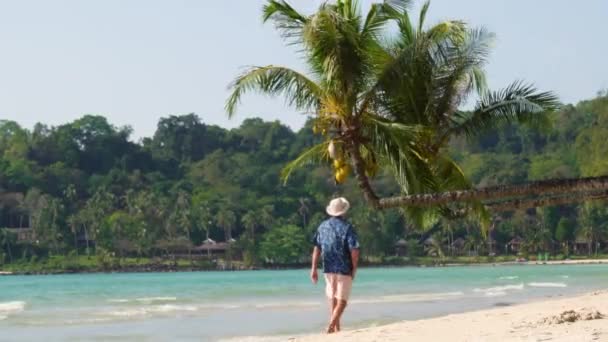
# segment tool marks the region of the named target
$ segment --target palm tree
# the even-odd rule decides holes
[[[13,260],[12,250],[11,246],[15,243],[16,239],[15,234],[11,233],[8,229],[0,229],[0,245],[4,246],[7,252],[9,258],[9,262],[12,262]]]
[[[225,235],[225,239],[227,243],[227,255],[226,255],[229,268],[232,262],[232,231],[237,220],[235,215],[233,211],[227,209],[223,209],[218,212],[216,220],[218,225],[224,229]]]
[[[89,247],[89,241],[95,241],[97,238],[97,234],[106,218],[108,216],[114,211],[115,196],[110,192],[105,189],[99,189],[86,202],[83,211],[82,222],[85,229],[85,233],[87,241],[87,250]]]
[[[176,201],[175,208],[178,223],[186,233],[187,238],[190,240],[191,238],[192,222],[190,217],[191,205],[190,195],[181,189],[178,193]]]
[[[224,229],[226,242],[230,243],[232,239],[232,231],[236,222],[236,216],[233,211],[227,209],[223,209],[218,212],[216,219],[218,225]]]
[[[438,257],[444,260],[445,256],[444,249],[442,243],[443,242],[442,235],[441,233],[436,233],[431,237],[427,240],[428,242],[425,248],[427,255],[432,256]]]
[[[577,236],[584,238],[587,243],[589,256],[593,251],[593,246],[595,246],[595,254],[598,254],[599,241],[603,240],[608,234],[608,210],[603,206],[590,203],[585,203],[579,210],[579,215],[581,219],[581,224],[577,232]]]
[[[255,238],[256,228],[258,225],[258,219],[257,214],[253,211],[249,211],[241,217],[241,221],[243,225],[246,230],[248,238],[247,241],[242,241],[248,256],[245,260],[252,264],[256,264],[256,242]]]
[[[226,104],[227,115],[233,116],[243,94],[253,91],[275,96],[280,95],[297,110],[314,115],[313,130],[325,136],[323,142],[306,151],[284,169],[283,177],[286,181],[293,170],[312,161],[333,161],[336,181],[341,183],[352,169],[367,202],[376,208],[443,206],[456,201],[468,202],[509,197],[508,191],[524,194],[542,194],[548,184],[533,184],[508,189],[494,188],[474,191],[459,166],[446,155],[452,137],[463,135],[473,136],[489,129],[514,122],[541,125],[547,120],[542,114],[559,106],[555,94],[537,91],[534,87],[517,81],[501,91],[491,92],[486,87],[484,68],[493,36],[483,28],[474,29],[457,20],[447,21],[428,27],[424,24],[430,3],[423,5],[418,24],[410,21],[410,0],[386,0],[372,5],[365,16],[361,15],[357,0],[338,0],[334,3],[323,3],[313,15],[304,15],[283,0],[268,0],[263,12],[263,21],[272,21],[288,43],[300,46],[311,73],[305,74],[285,67],[272,65],[250,68],[231,84],[232,92]],[[392,171],[402,190],[402,195],[394,198],[380,199],[369,181],[381,167]],[[575,185],[561,181],[553,184],[560,193],[590,185],[591,180],[582,180],[582,184]],[[463,111],[458,108],[475,93],[479,98],[473,111]],[[396,36],[386,35],[387,27],[394,24],[399,28]],[[604,178],[599,189],[608,189],[608,177]],[[516,205],[526,205],[531,203],[527,200]]]
[[[43,196],[40,191],[40,190],[36,188],[31,188],[27,193],[24,199],[23,205],[28,214],[29,228],[36,229],[36,226],[39,221],[38,218],[42,209],[43,201],[41,200]]]
[[[273,205],[265,205],[260,209],[259,214],[259,224],[267,230],[271,228],[275,221],[274,212],[275,209]]]
[[[241,221],[249,236],[253,243],[255,243],[255,231],[258,224],[258,218],[255,212],[253,211],[248,211],[246,214],[241,217]]]
[[[209,240],[210,236],[210,231],[212,223],[212,216],[208,207],[206,203],[203,203],[198,209],[197,213],[199,222],[202,229],[205,230],[206,236],[206,240]]]
[[[299,200],[300,207],[298,209],[298,213],[302,218],[303,229],[306,229],[307,223],[307,215],[308,215],[310,211],[309,206],[309,201],[307,198],[301,197]]]
[[[481,253],[479,251],[481,244],[482,246],[484,242],[478,234],[470,233],[466,236],[464,244],[464,248],[467,252],[467,255],[470,255],[471,250],[475,256],[477,256]]]
[[[80,225],[79,218],[77,214],[71,214],[67,219],[67,224],[68,224],[70,228],[70,232],[72,233],[74,240],[74,249],[78,255],[78,236]]]

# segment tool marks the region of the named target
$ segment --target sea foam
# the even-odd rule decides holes
[[[25,310],[26,302],[20,301],[13,301],[9,302],[0,302],[0,320],[2,320],[6,319],[12,314],[21,312]]]
[[[524,283],[519,284],[515,284],[485,288],[476,288],[472,291],[478,293],[482,293],[488,297],[495,297],[507,295],[507,291],[518,291],[524,289]]]
[[[193,312],[198,310],[197,306],[187,305],[172,305],[167,304],[163,305],[158,305],[134,308],[122,310],[112,311],[108,313],[110,316],[121,317],[139,317],[151,315],[159,315],[171,313],[188,312]]]
[[[464,296],[463,292],[458,291],[458,292],[430,293],[417,293],[409,294],[393,295],[381,296],[377,298],[359,299],[352,300],[351,303],[356,304],[366,304],[389,303],[421,302],[426,301],[431,301],[451,299],[459,297]]]
[[[566,288],[567,286],[567,284],[563,283],[543,282],[531,282],[533,283],[528,283],[528,286],[532,287],[551,288]]]
[[[137,302],[146,304],[150,304],[158,302],[168,302],[177,301],[177,297],[141,297],[143,298],[127,299],[121,299],[123,298],[115,299],[109,299],[108,302],[115,303],[122,303]]]

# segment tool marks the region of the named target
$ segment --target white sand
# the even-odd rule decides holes
[[[414,321],[408,321],[377,327],[342,332],[334,335],[322,335],[263,337],[236,339],[242,341],[287,341],[310,342],[357,341],[446,341],[452,342],[463,341],[471,342],[482,341],[591,341],[608,341],[608,291],[600,291],[571,298],[556,299],[488,310],[449,315],[444,317]]]

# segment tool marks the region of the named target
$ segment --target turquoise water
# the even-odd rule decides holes
[[[307,270],[281,271],[113,274],[95,274],[40,276],[14,276],[0,277],[0,341],[103,340],[147,341],[182,340],[203,341],[242,336],[318,332],[324,327],[327,311],[322,282],[315,286],[310,283]],[[608,265],[539,265],[535,266],[491,266],[436,268],[389,268],[360,270],[354,285],[353,294],[343,324],[350,327],[366,326],[407,319],[417,319],[502,305],[507,305],[554,296],[567,295],[608,287]]]

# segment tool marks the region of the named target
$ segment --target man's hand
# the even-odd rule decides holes
[[[318,280],[318,276],[317,269],[315,268],[313,269],[312,269],[310,274],[310,278],[313,284],[317,284]]]
[[[352,280],[354,281],[356,273],[356,270],[353,270],[351,273]]]

